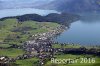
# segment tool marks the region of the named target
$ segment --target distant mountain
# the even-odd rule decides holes
[[[54,0],[54,1],[48,4],[44,5],[44,8],[47,9],[54,9],[59,11],[68,12],[73,12],[71,13],[76,12],[100,12],[100,0]]]

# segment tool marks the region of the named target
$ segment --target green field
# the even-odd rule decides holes
[[[55,59],[70,59],[68,58],[73,59],[79,58],[78,62],[77,63],[67,64],[67,63],[65,64],[61,63],[63,64],[58,63],[60,64],[55,63],[57,64],[51,63],[51,60],[47,62],[44,66],[99,66],[100,64],[100,58],[95,56],[89,55],[76,55],[66,54],[62,54],[60,55],[55,55]],[[39,59],[37,58],[33,58],[29,59],[21,60],[16,61],[16,65],[17,64],[20,66],[37,66],[38,62]],[[82,61],[81,58],[88,58],[86,57],[95,58],[95,63],[88,63],[90,62],[84,63],[79,63]]]
[[[70,63],[72,64],[68,63],[70,64],[66,63],[51,63],[51,61],[47,62],[48,63],[44,65],[47,66],[99,66],[100,64],[100,58],[98,57],[97,57],[90,55],[76,55],[66,54],[62,54],[60,55],[55,55],[55,59],[63,59],[61,60],[66,59],[74,59],[79,58],[77,62],[75,63]],[[80,58],[86,58],[89,57],[92,59],[92,58],[96,60],[95,61],[94,63],[91,63],[88,61],[86,64],[85,62],[81,63],[82,59]],[[92,60],[90,61],[92,62]]]
[[[6,56],[14,58],[18,56],[19,55],[21,55],[26,52],[21,49],[10,48],[8,49],[0,49],[0,56]]]
[[[63,47],[64,48],[80,48],[82,46],[75,44],[77,45],[67,44],[64,45],[62,47],[61,44],[52,44],[52,47],[55,48],[59,48]]]
[[[18,60],[14,63],[20,66],[37,66],[38,64],[38,60],[40,59],[36,58],[31,58],[31,59],[19,60]]]
[[[7,48],[11,46],[12,45],[6,44],[0,44],[0,47]]]

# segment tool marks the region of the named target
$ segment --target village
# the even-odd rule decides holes
[[[96,49],[94,48],[88,49],[84,47],[76,48],[65,48],[63,47],[67,45],[64,43],[63,44],[56,42],[52,40],[53,37],[58,35],[64,31],[65,29],[65,27],[64,26],[60,26],[55,29],[53,30],[50,30],[50,32],[42,33],[33,35],[31,40],[24,42],[22,46],[12,45],[11,47],[15,48],[19,48],[23,49],[26,53],[22,55],[20,55],[15,58],[10,58],[6,56],[1,56],[0,59],[0,65],[3,66],[7,66],[8,63],[11,63],[16,61],[17,60],[22,60],[35,57],[39,58],[38,65],[40,66],[44,66],[47,61],[50,61],[50,59],[55,57],[55,55],[59,52],[61,52],[65,54],[80,54],[78,55],[82,54],[86,54],[98,56],[100,57],[100,49]],[[53,48],[54,43],[55,44],[58,44],[62,47],[58,48]]]
[[[54,43],[53,42],[51,39],[52,37],[57,35],[58,34],[59,34],[65,29],[64,26],[60,26],[58,27],[54,30],[52,30],[49,32],[40,34],[36,34],[32,36],[33,39],[29,41],[24,42],[22,46],[13,45],[9,47],[14,48],[20,48],[26,51],[26,54],[24,54],[15,58],[9,58],[6,56],[1,56],[0,58],[0,62],[2,66],[2,62],[5,66],[5,64],[11,62],[15,62],[17,60],[25,59],[35,57],[41,58],[42,60],[45,59],[45,57],[49,57],[47,58],[53,57],[53,52],[52,45],[50,45]],[[42,63],[44,62],[40,61],[41,63],[39,64],[44,64]],[[47,53],[45,54],[44,52],[48,52],[48,55]],[[5,49],[1,47],[0,49]],[[51,54],[52,52],[52,56]]]

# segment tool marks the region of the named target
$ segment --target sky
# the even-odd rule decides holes
[[[26,8],[27,7],[28,8],[41,5],[48,3],[54,0],[0,0],[0,9],[13,8]]]
[[[54,1],[52,0],[0,0],[0,1],[7,2],[13,2],[11,1],[18,2],[31,2],[42,1]]]

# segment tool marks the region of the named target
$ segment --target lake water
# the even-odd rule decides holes
[[[28,14],[33,14],[36,13],[34,14],[46,15],[50,13],[60,13],[54,10],[44,10],[31,8],[23,8],[21,9],[6,9],[0,10],[0,18],[4,17],[13,16],[21,15]]]
[[[81,19],[81,20],[75,22],[71,24],[69,29],[64,31],[63,33],[53,40],[60,42],[61,43],[72,43],[84,45],[100,45],[100,17],[97,17],[92,15],[92,18],[91,15],[89,19],[89,16]]]

